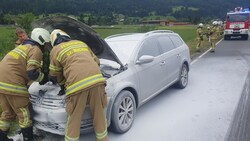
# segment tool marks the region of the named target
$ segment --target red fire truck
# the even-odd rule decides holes
[[[250,27],[250,8],[244,9],[240,7],[235,8],[235,10],[227,13],[225,26],[224,33],[224,39],[227,40],[235,38],[241,38],[247,40],[249,40],[248,39],[250,32],[249,33]]]

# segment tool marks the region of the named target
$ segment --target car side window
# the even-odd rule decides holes
[[[155,39],[149,39],[145,41],[142,45],[140,49],[138,54],[138,58],[139,58],[144,55],[149,55],[155,57],[161,54],[160,51],[159,47],[157,43],[157,40]]]
[[[176,47],[179,47],[183,45],[183,42],[178,36],[172,35],[171,34],[170,38],[173,42]]]
[[[156,39],[158,40],[161,47],[163,51],[163,52],[167,52],[176,48],[171,40],[168,36],[161,36]]]

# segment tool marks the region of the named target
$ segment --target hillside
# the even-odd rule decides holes
[[[89,13],[95,15],[111,16],[115,14],[121,14],[125,16],[134,17],[145,17],[150,15],[167,16],[172,16],[178,19],[185,19],[207,17],[214,18],[224,18],[226,12],[233,9],[238,6],[243,6],[245,7],[250,6],[250,2],[246,0],[206,0],[208,1],[200,0],[1,0],[0,7],[0,15],[7,14],[5,13],[18,14],[27,12],[31,12],[37,15],[43,14],[60,13],[79,15],[83,13]]]

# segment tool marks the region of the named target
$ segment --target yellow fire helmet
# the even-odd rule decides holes
[[[71,37],[65,32],[60,29],[54,29],[51,33],[50,38],[51,41],[51,45],[54,46],[55,45],[55,41],[59,38],[57,37],[64,36],[65,36],[69,38]]]

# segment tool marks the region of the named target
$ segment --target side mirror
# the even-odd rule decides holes
[[[140,57],[136,62],[136,64],[142,64],[152,62],[154,59],[154,57],[149,55],[144,55]]]

